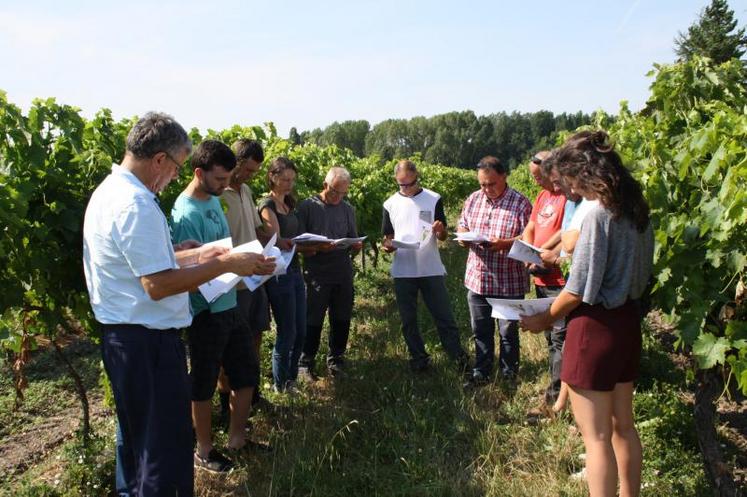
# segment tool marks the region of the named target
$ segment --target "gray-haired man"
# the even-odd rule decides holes
[[[348,248],[340,249],[330,245],[321,245],[315,255],[306,254],[304,261],[304,274],[307,291],[307,332],[303,351],[299,363],[301,373],[313,378],[315,357],[319,349],[323,322],[328,310],[330,327],[327,360],[328,371],[334,376],[342,371],[349,334],[354,295],[351,254],[360,250],[363,245],[359,242]],[[352,181],[348,171],[341,167],[333,167],[327,172],[321,193],[303,201],[298,208],[298,217],[301,224],[301,231],[323,235],[331,239],[358,237],[353,206],[344,200]]]
[[[185,130],[169,115],[150,112],[137,122],[127,137],[125,156],[121,165],[113,165],[112,171],[95,190],[86,209],[83,232],[85,277],[95,318],[101,324],[103,363],[111,384],[122,435],[121,466],[126,486],[132,496],[193,496],[193,474],[189,384],[184,349],[178,330],[192,323],[187,292],[226,271],[246,275],[273,272],[275,263],[255,254],[229,254],[225,249],[196,247],[199,243],[191,241],[172,247],[168,224],[155,196],[175,178],[191,151],[191,142]]]

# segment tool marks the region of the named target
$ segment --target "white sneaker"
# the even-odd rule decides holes
[[[586,469],[584,466],[584,468],[577,472],[570,475],[570,478],[574,480],[580,480],[585,481],[586,479]]]

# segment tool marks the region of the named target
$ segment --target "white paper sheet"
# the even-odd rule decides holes
[[[556,297],[547,297],[549,298],[531,299],[505,299],[485,298],[492,307],[491,317],[499,319],[512,320],[521,320],[520,316],[530,316],[544,312],[548,310]],[[563,319],[554,322],[552,327],[562,327],[564,323]]]
[[[292,260],[296,250],[295,244],[289,251],[280,251],[278,247],[273,246],[266,256],[269,257],[275,257],[276,267],[272,275],[254,275],[246,277],[243,280],[248,289],[253,292],[271,278],[275,276],[286,274],[288,267]]]
[[[515,240],[508,254],[508,257],[522,262],[526,262],[542,266],[545,265],[539,255],[544,250],[520,240]]]
[[[475,243],[484,243],[489,242],[489,239],[483,235],[479,233],[473,232],[459,232],[455,233],[455,237],[454,240]]]
[[[231,272],[227,272],[199,286],[199,290],[203,296],[208,302],[212,302],[222,295],[229,291],[241,280],[241,276]],[[274,246],[277,236],[273,235],[264,248],[258,240],[237,246],[231,249],[231,253],[260,253],[267,257]],[[210,243],[218,244],[219,242],[225,244],[225,239]]]

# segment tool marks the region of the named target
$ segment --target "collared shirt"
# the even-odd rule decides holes
[[[147,295],[140,281],[140,277],[166,270],[178,268],[167,221],[157,202],[156,196],[144,186],[138,178],[126,169],[114,164],[111,173],[95,190],[86,209],[83,232],[84,251],[83,258],[85,276],[91,304],[97,321],[106,324],[135,324],[154,329],[183,328],[191,323],[187,292],[154,301]]]
[[[471,194],[465,201],[459,222],[459,227],[483,235],[488,238],[506,239],[521,236],[528,222],[532,207],[528,199],[508,186],[496,200],[490,200],[481,189]],[[467,288],[480,295],[511,296],[525,295],[529,288],[528,274],[522,262],[507,258],[508,250],[492,251],[483,246],[474,244],[470,246],[464,281]]]

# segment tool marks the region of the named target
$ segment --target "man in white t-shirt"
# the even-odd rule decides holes
[[[443,240],[447,237],[446,220],[440,195],[419,186],[417,166],[410,160],[400,160],[395,167],[394,175],[400,189],[383,203],[383,249],[387,252],[395,252],[391,273],[394,279],[395,294],[402,322],[403,335],[410,355],[410,366],[413,371],[423,371],[429,367],[430,359],[419,331],[417,319],[417,303],[418,291],[422,295],[424,302],[436,324],[440,340],[446,352],[464,371],[468,370],[468,358],[461,345],[459,332],[454,319],[444,276],[446,272],[439,255],[437,240]]]
[[[257,254],[230,254],[224,249],[214,247],[202,248],[194,240],[172,247],[169,226],[155,196],[174,179],[191,152],[191,142],[185,130],[169,115],[149,112],[134,125],[127,138],[125,156],[121,165],[113,165],[112,171],[95,190],[86,209],[83,232],[83,262],[87,286],[94,314],[102,329],[102,353],[104,366],[111,384],[122,437],[122,448],[118,455],[127,490],[132,496],[193,496],[192,438],[190,412],[190,392],[184,349],[178,330],[191,323],[187,291],[225,272],[247,275],[274,270],[274,263]]]

